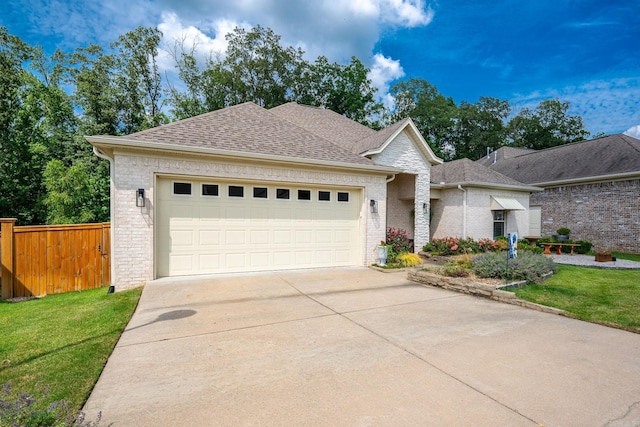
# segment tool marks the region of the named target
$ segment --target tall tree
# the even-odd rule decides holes
[[[118,107],[121,115],[122,133],[127,134],[154,127],[166,122],[166,118],[162,111],[162,83],[157,61],[158,55],[158,47],[163,33],[155,28],[140,27],[121,36],[111,45],[116,50],[114,66],[115,70],[114,77],[119,90],[117,91]]]
[[[248,101],[252,101],[266,108],[271,108],[287,102],[290,88],[295,77],[294,73],[302,59],[303,51],[290,46],[286,47],[280,46],[280,37],[271,30],[258,25],[247,31],[241,28],[235,28],[233,32],[227,35],[228,46],[224,63],[224,68],[230,72],[230,103],[236,104]]]
[[[542,149],[577,141],[583,140],[589,136],[589,132],[584,129],[582,118],[577,115],[568,115],[569,103],[556,100],[544,100],[533,110],[526,108],[509,121],[507,128],[511,143],[515,146],[536,149]]]
[[[390,93],[395,97],[396,107],[391,119],[396,121],[410,116],[422,134],[436,154],[445,159],[450,160],[455,153],[455,146],[454,133],[458,109],[453,99],[443,96],[435,86],[423,79],[410,78],[409,80],[399,82],[392,87]]]
[[[510,107],[508,101],[490,97],[481,97],[476,103],[471,104],[464,101],[460,104],[456,124],[456,138],[454,159],[468,158],[474,160],[478,159],[486,154],[487,148],[496,149],[506,143],[506,132],[505,121],[510,113]]]

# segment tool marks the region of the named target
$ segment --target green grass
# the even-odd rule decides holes
[[[107,295],[106,287],[92,290],[47,296],[43,298],[17,303],[0,302],[0,330],[2,334],[0,341],[0,385],[10,382],[13,390],[17,392],[35,393],[40,383],[51,390],[44,405],[54,401],[66,400],[72,408],[81,409],[89,395],[117,341],[135,309],[141,293],[142,288]]]
[[[640,262],[640,254],[632,254],[616,252],[612,252],[612,255],[618,259],[621,259],[633,261]]]
[[[640,333],[640,270],[615,270],[559,265],[557,273],[540,283],[526,286],[514,291],[518,297],[525,300],[565,310],[572,317],[591,322],[603,324]]]

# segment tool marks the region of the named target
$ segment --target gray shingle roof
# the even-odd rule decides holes
[[[298,104],[294,102],[290,102],[270,109],[269,111],[283,119],[296,125],[320,137],[330,141],[339,146],[343,147],[356,154],[362,152],[352,149],[357,142],[376,134],[377,132],[357,122],[347,118],[331,110],[322,108]]]
[[[476,162],[487,167],[491,166],[495,162],[496,162],[515,157],[535,151],[531,149],[505,146],[491,152],[489,156],[484,156]]]
[[[640,140],[631,137],[623,134],[618,134],[595,139],[563,145],[542,150],[534,151],[510,158],[499,159],[496,163],[489,166],[491,170],[501,173],[519,181],[529,184],[536,184],[634,172],[640,173]]]
[[[437,183],[454,184],[471,182],[478,183],[494,184],[514,186],[526,186],[524,184],[486,167],[478,163],[465,158],[433,166],[431,169],[431,183]]]
[[[339,138],[328,139],[300,127],[271,110],[267,110],[253,103],[244,103],[136,133],[123,137],[123,139],[147,142],[175,144],[187,147],[199,147],[302,159],[376,166],[374,162],[357,154],[333,142]],[[342,124],[336,130],[347,128],[349,125]],[[356,123],[355,128],[363,125]]]

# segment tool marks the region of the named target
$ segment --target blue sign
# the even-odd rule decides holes
[[[508,236],[508,242],[509,258],[517,258],[517,245],[518,237],[517,233],[509,233]]]

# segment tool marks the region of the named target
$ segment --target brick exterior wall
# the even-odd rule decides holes
[[[389,208],[394,215],[387,218],[389,227],[402,227],[407,225],[406,218],[411,218],[411,211],[415,208],[415,215],[412,229],[404,229],[413,235],[415,249],[420,250],[429,240],[429,220],[430,176],[431,165],[428,160],[424,158],[421,152],[417,147],[411,137],[404,131],[399,134],[385,149],[382,153],[372,156],[372,160],[380,164],[396,167],[406,173],[415,175],[415,198],[412,203],[404,200],[400,200],[396,197],[388,197]],[[423,213],[423,203],[427,203],[427,210]],[[398,219],[397,225],[392,221]]]
[[[155,201],[154,190],[157,176],[212,177],[290,183],[305,183],[362,188],[361,230],[362,241],[354,243],[354,249],[362,251],[362,265],[368,265],[378,261],[376,251],[378,243],[385,238],[386,216],[386,176],[379,174],[321,170],[316,168],[291,167],[230,161],[191,157],[145,155],[140,153],[118,151],[114,154],[112,192],[113,201],[112,224],[114,235],[112,246],[112,262],[115,266],[112,281],[118,291],[142,285],[155,278],[154,255],[154,219]],[[139,188],[145,189],[146,207],[140,208],[135,206],[135,191]],[[370,198],[379,201],[378,213],[372,215],[368,205]]]
[[[530,202],[531,206],[541,206],[542,218],[542,236],[555,235],[558,228],[567,227],[571,229],[571,240],[586,240],[592,242],[595,250],[607,249],[640,254],[640,180],[628,180],[547,188],[544,192],[532,194]]]

